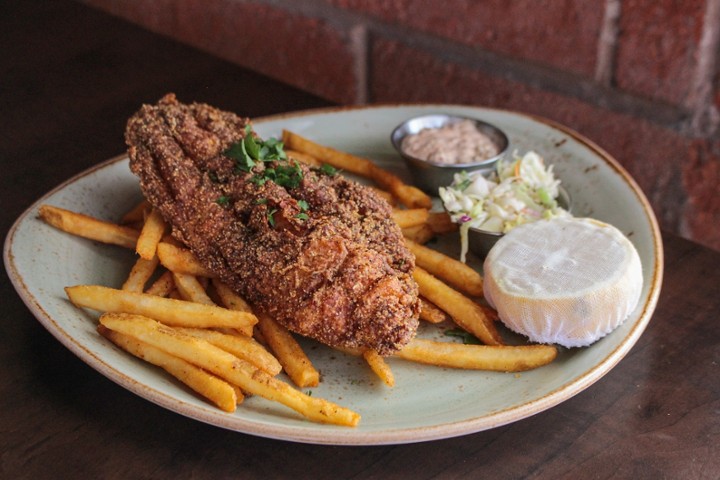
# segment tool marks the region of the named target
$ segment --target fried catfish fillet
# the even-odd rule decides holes
[[[414,336],[418,323],[419,304],[417,286],[412,277],[415,259],[406,247],[401,232],[391,218],[391,207],[370,189],[324,169],[309,168],[292,160],[246,161],[247,157],[235,155],[246,134],[254,136],[248,119],[200,103],[180,104],[172,93],[167,95],[155,105],[144,105],[127,123],[126,136],[131,169],[139,178],[143,194],[171,226],[173,235],[188,246],[204,265],[260,311],[266,313],[291,330],[334,347],[375,350],[382,355],[393,354]]]

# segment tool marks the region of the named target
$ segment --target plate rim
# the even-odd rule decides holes
[[[4,242],[3,258],[6,271],[16,291],[30,311],[53,336],[84,362],[120,386],[151,402],[187,417],[219,427],[243,433],[281,440],[305,443],[336,445],[373,445],[413,443],[436,440],[475,433],[509,424],[542,412],[571,398],[591,386],[616,366],[635,344],[647,326],[656,307],[662,285],[664,254],[659,225],[649,202],[637,183],[616,159],[590,139],[566,126],[541,116],[503,109],[457,104],[431,103],[378,103],[373,105],[325,107],[288,112],[258,117],[251,121],[256,124],[310,116],[341,113],[351,111],[412,108],[434,108],[438,109],[459,108],[481,112],[493,111],[526,118],[562,132],[589,149],[619,174],[637,198],[650,226],[654,257],[653,271],[647,298],[635,324],[618,346],[607,354],[605,358],[573,380],[542,396],[486,415],[428,426],[397,428],[375,432],[362,432],[355,429],[309,424],[312,428],[261,424],[234,416],[230,424],[219,421],[216,412],[201,409],[161,392],[115,368],[83,346],[57,324],[30,292],[18,270],[12,249],[15,236],[19,228],[46,199],[81,179],[119,162],[127,161],[127,154],[123,153],[98,163],[64,181],[43,195],[24,210],[10,228]]]

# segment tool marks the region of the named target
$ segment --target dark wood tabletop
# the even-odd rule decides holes
[[[0,279],[0,478],[330,478],[639,478],[720,479],[720,253],[670,234],[664,234],[665,262],[664,283],[654,316],[638,342],[616,367],[586,390],[547,411],[505,426],[457,438],[412,444],[366,447],[321,446],[268,439],[218,428],[168,411],[121,388],[78,359],[41,326],[25,306],[4,273]],[[31,2],[16,0],[0,2],[0,206],[0,228],[3,238],[17,217],[36,199],[71,176],[124,151],[123,134],[125,122],[141,103],[155,101],[168,91],[181,98],[202,101],[252,117],[325,106],[326,101],[176,43],[71,1]]]

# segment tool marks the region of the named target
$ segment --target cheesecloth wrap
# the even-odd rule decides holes
[[[543,220],[518,226],[502,237],[490,251],[484,263],[484,293],[487,300],[498,312],[500,318],[507,327],[535,342],[557,344],[568,347],[577,347],[589,345],[607,334],[621,324],[636,307],[640,297],[643,282],[640,258],[632,243],[616,228],[608,224],[588,218],[558,218],[549,220]]]

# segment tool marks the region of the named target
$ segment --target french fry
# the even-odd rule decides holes
[[[203,286],[194,275],[190,275],[181,273],[173,272],[173,281],[180,294],[183,299],[192,302],[208,305],[216,305],[207,294]]]
[[[395,381],[394,376],[390,367],[382,356],[380,356],[375,350],[367,350],[363,353],[363,357],[373,371],[387,386],[392,387],[395,385]]]
[[[456,231],[459,229],[458,224],[454,223],[446,212],[430,212],[427,222],[428,225],[434,233],[440,235]]]
[[[428,210],[424,208],[416,208],[412,209],[393,209],[392,216],[393,220],[397,223],[400,228],[405,228],[420,225],[425,223],[428,217]]]
[[[160,242],[167,227],[165,222],[159,211],[153,208],[145,222],[137,241],[136,250],[140,257],[149,260],[155,256],[158,243]]]
[[[487,318],[491,321],[495,322],[499,320],[500,320],[498,312],[494,309],[488,306],[482,304],[478,304],[483,311]]]
[[[209,329],[174,327],[178,331],[203,339],[224,350],[250,363],[269,374],[274,376],[278,374],[282,371],[282,367],[279,361],[259,343],[252,338],[244,335],[235,335],[221,332]]]
[[[129,224],[141,223],[144,222],[145,216],[145,212],[151,208],[150,204],[145,198],[135,206],[121,217],[120,224],[126,225]]]
[[[171,271],[166,271],[156,279],[153,283],[145,292],[146,294],[158,296],[162,297],[166,297],[174,290],[175,286],[173,278],[173,275]]]
[[[284,369],[295,385],[301,388],[318,386],[319,382],[319,372],[315,369],[310,360],[290,332],[285,328],[266,315],[261,313],[258,316],[259,321],[257,327],[262,334],[263,338],[275,355]]]
[[[49,224],[63,231],[88,239],[129,248],[134,248],[137,242],[139,236],[139,232],[131,228],[103,221],[89,216],[64,209],[48,205],[42,205],[39,210],[39,217]]]
[[[236,404],[238,405],[242,404],[245,398],[245,395],[240,388],[236,385],[230,384],[234,390],[236,394],[236,399],[237,397]]]
[[[406,239],[406,244],[414,255],[416,260],[416,264],[445,282],[450,284],[467,294],[474,296],[483,296],[483,283],[481,275],[474,269],[463,263],[436,250],[424,246]]]
[[[314,142],[297,134],[283,129],[282,136],[282,140],[284,144],[288,149],[300,152],[311,156],[336,168],[362,176],[371,179],[370,172],[373,163],[370,160],[358,157]]]
[[[374,187],[368,187],[370,188],[379,196],[387,201],[391,206],[395,206],[397,203],[395,198],[391,193],[381,189]]]
[[[433,205],[430,197],[417,188],[406,184],[398,177],[390,172],[379,167],[370,160],[331,148],[314,142],[288,130],[283,130],[282,139],[287,148],[308,154],[337,168],[371,179],[382,188],[392,193],[402,203],[409,208],[429,208]]]
[[[137,259],[128,276],[121,289],[138,293],[143,291],[147,282],[156,270],[159,262],[157,256],[153,256],[153,258],[149,260],[142,258]]]
[[[421,363],[454,368],[511,372],[517,372],[536,368],[548,364],[557,357],[557,349],[552,345],[524,345],[520,346],[492,345],[471,345],[448,342],[440,342],[415,338],[401,350],[395,353],[396,357]]]
[[[294,150],[285,149],[285,152],[288,158],[294,159],[304,164],[314,167],[318,167],[322,166],[322,162],[313,156],[312,155]]]
[[[420,319],[434,324],[441,323],[445,321],[449,318],[446,312],[439,308],[431,302],[424,298],[420,296]]]
[[[402,228],[402,232],[404,237],[415,242],[419,244],[424,244],[431,240],[436,235],[431,228],[427,223],[423,223],[423,224]]]
[[[278,380],[244,361],[204,340],[181,333],[154,320],[139,315],[117,314],[104,314],[99,321],[108,328],[138,339],[155,347],[185,360],[218,376],[231,383],[239,386],[242,390],[282,404],[314,421],[345,426],[357,426],[361,415],[323,399],[307,395]]]
[[[179,247],[163,241],[157,245],[157,254],[161,264],[167,269],[177,273],[182,273],[192,275],[199,277],[206,277],[211,278],[215,276],[214,274],[201,265],[192,252],[188,249]]]
[[[103,325],[98,325],[98,332],[118,346],[131,354],[163,369],[196,392],[208,399],[224,411],[229,412],[235,411],[238,400],[237,392],[233,386],[221,379],[184,360],[163,351],[155,347],[127,335],[111,330]]]
[[[418,285],[420,294],[449,314],[455,323],[488,345],[499,345],[503,343],[494,323],[487,318],[480,306],[469,298],[445,284],[417,265],[413,272],[413,276]]]
[[[250,312],[252,311],[251,307],[245,300],[230,289],[231,288],[218,279],[212,279],[212,283],[224,306],[232,310]]]
[[[141,293],[129,292],[96,285],[80,285],[65,288],[67,296],[74,305],[104,312],[122,312],[148,316],[169,325],[175,326],[208,328],[217,327],[242,328],[250,327],[257,323],[257,317],[251,313],[235,311],[212,305],[206,305]]]
[[[432,207],[432,199],[418,188],[404,183],[399,177],[381,168],[374,164],[371,164],[369,177],[374,181],[382,188],[392,193],[404,205],[408,208],[424,208],[428,209]]]
[[[250,306],[245,300],[230,289],[226,284],[215,278],[216,279],[212,279],[212,284],[222,304],[229,309],[242,312],[253,312]],[[254,327],[245,327],[247,328],[237,329],[240,333],[249,337],[253,336]]]
[[[188,249],[187,248],[183,243],[178,240],[171,234],[166,234],[162,236],[161,242],[164,243],[180,248],[184,249]]]

